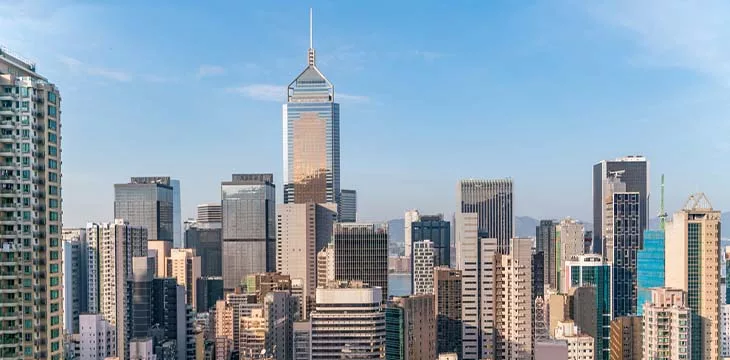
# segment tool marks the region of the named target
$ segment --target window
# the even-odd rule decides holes
[[[59,251],[50,251],[50,260],[58,260],[59,257],[58,252]]]
[[[59,342],[52,342],[51,345],[51,351],[57,351],[59,348]]]
[[[3,90],[4,93],[7,94],[12,94],[12,92],[13,88],[11,87],[4,87]]]
[[[52,208],[58,208],[58,200],[56,199],[49,199],[49,207]]]
[[[56,103],[57,99],[56,94],[52,92],[48,92],[48,101],[54,104]]]
[[[59,278],[57,277],[51,277],[50,280],[50,284],[51,286],[55,286],[59,284]],[[53,304],[51,304],[51,312],[59,311],[58,310],[58,304]],[[55,311],[54,309],[54,305],[55,305]],[[56,255],[57,257],[57,253],[56,251]]]
[[[55,144],[57,141],[57,139],[56,134],[52,133],[48,133],[48,141]]]
[[[58,264],[50,264],[50,272],[53,273],[58,273]],[[57,294],[57,291],[56,292]]]
[[[21,87],[20,90],[20,94],[25,97],[29,96],[29,88],[25,87]]]
[[[30,137],[30,130],[26,129],[24,129],[21,134],[22,138],[27,139]]]
[[[51,211],[49,214],[49,220],[52,221],[58,221],[58,212],[54,211]]]
[[[30,171],[28,170],[22,170],[21,175],[22,173],[22,179],[25,180],[29,180],[30,178]]]
[[[22,157],[22,165],[25,166],[29,166],[30,164],[30,157]]]
[[[25,110],[28,110],[29,106],[29,102],[27,101],[22,101],[21,104],[21,108]]]
[[[29,125],[29,116],[25,115],[24,115],[22,116],[21,117],[21,124],[24,125]]]
[[[32,320],[24,320],[24,326],[27,330],[28,329],[32,328]]]
[[[49,185],[49,194],[52,195],[58,195],[58,187],[54,185]]]
[[[49,105],[48,108],[48,115],[51,116],[56,116],[56,107],[51,105]]]
[[[53,314],[53,312],[57,312],[59,310],[59,306],[58,303],[52,303],[50,306],[50,310]],[[54,280],[53,282],[54,278],[57,286],[58,283],[58,277],[52,277],[51,280],[51,285],[55,285],[53,284]]]
[[[50,238],[50,247],[57,247],[58,245],[58,238]]]
[[[49,145],[48,149],[49,155],[54,156],[58,155],[57,154],[57,148],[55,146],[51,146]]]
[[[57,161],[55,160],[49,159],[48,163],[48,167],[51,169],[57,169]]]
[[[49,233],[53,234],[57,234],[58,232],[58,225],[49,225]]]
[[[22,214],[22,219],[26,221],[31,220],[31,212],[29,211],[23,211]]]
[[[51,325],[58,325],[59,323],[59,316],[52,316],[51,319]],[[54,300],[53,296],[53,292],[55,291],[51,291],[52,297]],[[58,297],[58,293],[56,290],[56,298]]]
[[[31,347],[25,347],[24,350],[24,354],[29,357],[33,355],[33,348]]]
[[[54,120],[49,119],[48,122],[48,126],[49,130],[52,130],[56,131],[57,129],[57,122]]]
[[[22,152],[25,153],[29,153],[30,151],[30,144],[26,143],[23,143],[21,146]]]
[[[48,177],[49,175],[49,181],[53,182],[57,182],[58,181],[58,177],[57,173],[53,172],[49,172]]]

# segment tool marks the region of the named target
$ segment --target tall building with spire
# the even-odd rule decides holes
[[[284,172],[284,203],[340,203],[340,183],[339,104],[335,102],[334,86],[320,71],[316,65],[315,51],[313,47],[311,17],[310,11],[310,43],[307,66],[288,86],[287,103],[283,105],[283,140]]]

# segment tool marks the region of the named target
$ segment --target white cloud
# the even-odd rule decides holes
[[[268,101],[286,101],[286,95],[287,93],[286,86],[266,84],[252,84],[226,89],[230,92],[237,93],[255,100]]]
[[[215,65],[201,65],[198,70],[197,77],[200,78],[211,76],[222,75],[226,73],[226,69],[224,67]]]
[[[119,70],[102,67],[99,67],[83,63],[83,62],[75,58],[63,55],[59,55],[59,61],[67,67],[71,71],[82,72],[87,74],[87,75],[99,77],[120,82],[128,82],[132,80],[132,75],[126,72]]]
[[[646,64],[685,69],[711,77],[726,86],[730,85],[730,29],[727,25],[727,17],[730,12],[730,2],[719,0],[688,1],[684,0],[648,0],[642,1],[623,0],[607,2],[591,2],[589,10],[601,20],[614,27],[624,30],[632,36],[644,52],[639,56]]]
[[[368,96],[360,95],[355,95],[343,93],[340,93],[336,92],[335,95],[335,99],[338,100],[342,100],[343,102],[360,103],[366,103],[370,101],[370,99]]]

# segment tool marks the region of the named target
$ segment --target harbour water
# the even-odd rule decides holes
[[[403,296],[411,294],[411,273],[390,273],[388,276],[388,296]]]

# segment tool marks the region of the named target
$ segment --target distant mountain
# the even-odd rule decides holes
[[[539,224],[539,220],[528,216],[515,216],[515,237],[534,237],[536,228]]]

